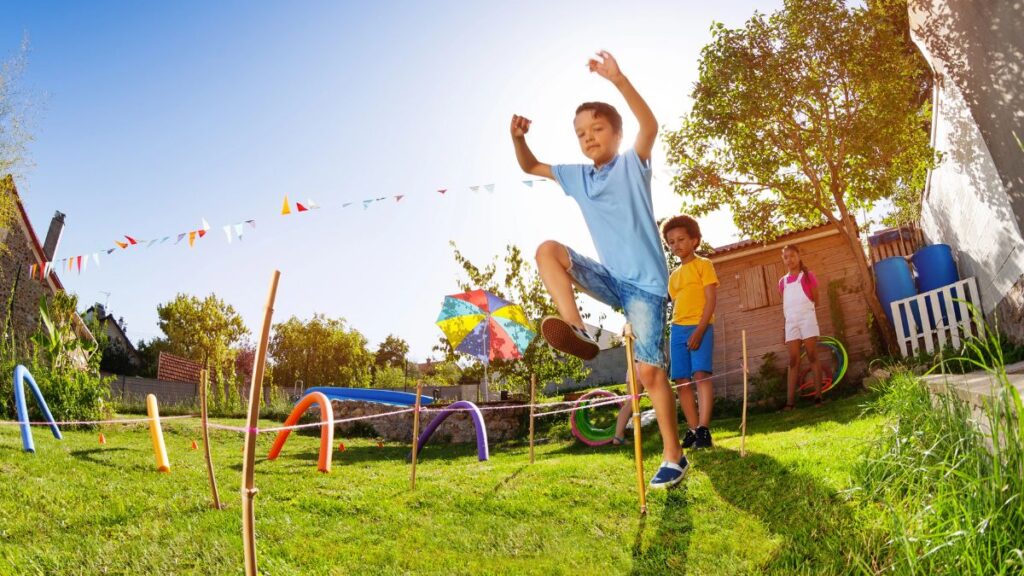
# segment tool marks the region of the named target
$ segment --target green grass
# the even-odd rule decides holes
[[[494,445],[490,462],[477,462],[474,446],[427,446],[418,469],[416,491],[409,491],[408,446],[345,438],[346,452],[335,452],[334,471],[327,475],[316,472],[317,437],[293,434],[277,462],[263,460],[273,437],[261,434],[256,471],[257,550],[261,573],[277,574],[842,574],[878,567],[883,543],[881,509],[851,501],[851,472],[866,442],[876,437],[883,417],[862,415],[863,395],[785,414],[758,415],[750,420],[746,458],[739,458],[738,420],[717,420],[715,449],[691,453],[692,473],[679,489],[649,494],[649,515],[639,517],[631,448],[589,448],[564,440],[564,423],[545,432],[553,440],[538,446],[536,464],[530,465],[524,444]],[[168,421],[164,428],[173,471],[157,474],[147,428],[119,426],[103,429],[109,443],[99,446],[96,431],[68,431],[59,443],[43,428],[35,429],[36,455],[22,453],[17,427],[0,427],[0,574],[239,574],[242,569],[240,503],[241,435],[213,432],[214,457],[225,511],[211,510],[201,450],[188,450],[190,440],[198,435],[193,424]],[[660,459],[660,438],[647,427],[645,469],[649,480]]]

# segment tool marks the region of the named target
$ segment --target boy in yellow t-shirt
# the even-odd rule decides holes
[[[708,448],[713,445],[709,427],[712,413],[713,397],[712,375],[713,323],[717,295],[718,279],[711,261],[694,253],[701,243],[701,233],[697,221],[690,216],[680,215],[670,219],[663,225],[662,233],[668,247],[681,261],[681,265],[670,275],[668,287],[670,297],[674,304],[670,335],[670,378],[679,386],[678,395],[688,426],[682,443],[683,448]],[[697,388],[696,398],[694,392],[694,381]]]

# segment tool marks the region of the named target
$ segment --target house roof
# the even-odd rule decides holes
[[[782,242],[799,235],[814,231],[823,230],[834,226],[830,223],[823,223],[825,224],[816,225],[785,233],[768,242],[754,240],[750,239],[714,248],[713,257],[740,250],[753,247],[761,247]]]
[[[186,359],[164,352],[160,352],[158,358],[157,379],[161,380],[197,384],[201,383],[201,377],[202,365]]]
[[[137,355],[138,352],[122,328],[119,322],[116,321],[113,316],[105,311],[101,305],[99,310],[103,310],[104,315],[100,315],[98,319],[101,325],[109,325],[115,328],[115,329],[120,336],[123,342],[127,344],[129,352]],[[88,316],[96,313],[96,304],[87,309],[84,314]]]

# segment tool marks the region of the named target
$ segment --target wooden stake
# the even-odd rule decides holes
[[[413,431],[413,436],[411,478],[411,489],[415,489],[417,457],[418,455],[419,433],[419,417],[421,404],[422,384],[422,380],[418,380],[417,385],[414,416]]]
[[[529,445],[530,463],[534,464],[534,432],[535,402],[536,374],[531,374],[530,401],[529,437]]]
[[[741,433],[740,456],[745,458],[745,445],[746,421],[748,394],[748,364],[746,340],[746,330],[741,331],[742,348],[743,386],[743,400],[741,422]]]
[[[223,507],[220,501],[213,465],[209,440],[208,423],[207,389],[208,385],[208,371],[202,369],[201,374],[200,396],[201,408],[202,438],[204,445],[205,461],[213,500],[211,506],[216,509],[222,509]]]
[[[260,338],[256,351],[249,395],[247,429],[245,436],[241,494],[242,498],[242,525],[243,547],[246,576],[258,576],[256,553],[254,505],[254,497],[258,491],[254,485],[254,465],[261,390],[273,310],[280,273],[276,269],[272,274]]]
[[[647,511],[645,485],[645,478],[643,468],[641,421],[639,406],[639,399],[637,389],[633,344],[634,337],[631,324],[626,323],[623,332],[626,345],[628,376],[628,386],[631,399],[634,436],[634,453],[638,491],[640,502],[640,515],[645,515]]]

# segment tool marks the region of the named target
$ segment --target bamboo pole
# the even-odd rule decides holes
[[[413,430],[413,436],[411,478],[411,489],[415,489],[417,459],[418,455],[419,433],[419,427],[422,387],[422,380],[418,380],[417,383]]]
[[[247,427],[245,437],[241,495],[242,499],[242,525],[243,547],[246,576],[258,576],[256,556],[254,498],[258,491],[254,485],[254,466],[261,391],[273,309],[280,273],[276,269],[272,274],[260,338],[256,351],[249,395]]]
[[[629,393],[631,397],[633,427],[634,433],[634,453],[638,492],[640,501],[640,515],[645,515],[647,511],[645,485],[643,466],[641,421],[637,388],[633,344],[634,337],[631,324],[627,322],[624,327],[624,337],[626,344]]]
[[[746,337],[746,330],[741,331],[742,348],[743,386],[743,398],[741,422],[741,433],[740,454],[741,458],[746,456],[745,447],[746,423],[748,396],[748,363]]]
[[[208,383],[208,370],[201,370],[201,379],[200,395],[201,409],[202,437],[204,447],[205,459],[210,487],[213,500],[211,506],[216,509],[222,509],[223,507],[219,497],[219,493],[215,477],[209,440],[208,421],[207,391]]]
[[[530,401],[529,437],[529,445],[530,463],[533,464],[535,460],[534,449],[534,432],[535,428],[534,424],[535,412],[535,400],[536,378],[536,374],[531,374]]]

